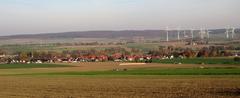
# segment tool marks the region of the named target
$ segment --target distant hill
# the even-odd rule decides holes
[[[71,32],[55,33],[37,34],[27,34],[19,35],[5,36],[1,36],[0,38],[3,39],[11,39],[32,38],[65,38],[117,38],[121,37],[126,38],[137,36],[142,36],[148,38],[156,37],[157,36],[162,36],[160,35],[166,31],[160,30],[124,30],[122,31],[81,31]]]
[[[83,31],[69,32],[55,33],[37,34],[26,34],[20,35],[4,36],[0,36],[0,40],[17,39],[49,39],[74,38],[111,38],[109,39],[118,38],[132,38],[138,36],[139,36],[143,37],[147,39],[156,38],[165,38],[166,36],[166,31],[164,30],[124,30],[120,31]],[[211,35],[219,35],[224,36],[225,29],[215,29],[213,30],[209,30],[211,31]],[[172,30],[170,31],[169,32],[169,36],[173,38],[174,36],[174,39],[177,35],[177,31],[176,30]],[[194,32],[196,36],[197,35],[199,31],[195,30]],[[189,34],[191,32],[188,30],[186,30],[186,34]],[[240,29],[238,29],[235,31],[239,33]]]

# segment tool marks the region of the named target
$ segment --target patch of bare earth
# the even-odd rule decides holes
[[[130,98],[191,98],[239,98],[240,78],[183,78],[178,79],[168,78],[150,78],[137,77],[129,78],[98,78],[76,77],[15,77],[0,77],[0,97],[3,98],[38,98]]]

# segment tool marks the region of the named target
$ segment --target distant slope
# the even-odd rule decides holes
[[[132,38],[138,36],[144,37],[147,38],[154,38],[165,37],[166,33],[166,31],[164,30],[124,30],[120,31],[81,31],[71,32],[55,33],[37,34],[30,34],[18,35],[6,36],[2,36],[1,35],[0,40],[13,39],[30,39],[28,38],[35,39],[43,39],[60,38]],[[224,36],[225,29],[214,29],[214,30],[210,30],[212,35],[216,35],[220,34]],[[168,35],[171,37],[176,37],[177,31],[171,30],[173,31],[169,31],[170,34]],[[235,31],[239,33],[240,31],[238,28],[237,30]],[[188,35],[190,31],[188,30],[186,30],[186,31]],[[194,31],[196,35],[199,31]]]
[[[127,38],[137,36],[143,36],[149,38],[159,36],[165,31],[161,30],[125,30],[123,31],[88,31],[70,32],[56,33],[38,34],[29,34],[19,35],[5,36],[1,36],[0,38],[5,39],[13,39],[30,38],[41,38],[39,39],[46,38],[117,38],[122,37]]]

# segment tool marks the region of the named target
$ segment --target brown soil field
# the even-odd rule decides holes
[[[185,65],[171,64],[154,64],[134,65],[130,65],[118,66],[122,63],[112,62],[104,62],[100,63],[68,63],[76,67],[52,68],[43,68],[21,69],[0,69],[0,98],[240,98],[240,80],[239,76],[230,76],[232,75],[224,76],[195,76],[191,75],[187,76],[145,76],[60,76],[34,76],[28,75],[26,76],[22,75],[18,76],[13,74],[38,73],[60,72],[79,71],[96,71],[111,70],[117,68],[129,68],[127,69],[136,68],[190,68],[199,67],[202,65],[190,64]],[[238,67],[233,65],[203,65],[206,67],[232,67],[230,66]]]
[[[182,78],[161,78],[157,77],[145,78],[134,77],[110,78],[98,78],[94,77],[90,78],[84,77],[17,77],[14,76],[10,77],[0,77],[0,97],[3,98],[240,98],[240,78],[234,78],[228,77],[220,78],[222,77],[214,78],[203,77],[201,78],[194,77]]]

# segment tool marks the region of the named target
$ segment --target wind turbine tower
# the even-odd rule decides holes
[[[195,30],[191,29],[191,34],[192,40],[194,37],[194,33],[193,35],[194,31]]]
[[[206,31],[208,40],[210,37],[210,33],[209,35],[210,31],[208,29]]]
[[[232,31],[232,39],[234,39],[235,33],[235,28],[233,26]]]
[[[177,31],[178,35],[178,40],[180,40],[180,29],[179,27]]]
[[[203,39],[204,39],[205,32],[201,27],[200,33],[199,31],[200,35],[200,38]]]
[[[166,40],[168,43],[169,39],[169,29],[170,28],[166,27],[166,34],[167,32],[166,36]]]
[[[226,33],[225,31],[226,37],[228,40],[229,38],[229,30],[230,29],[226,28]]]

